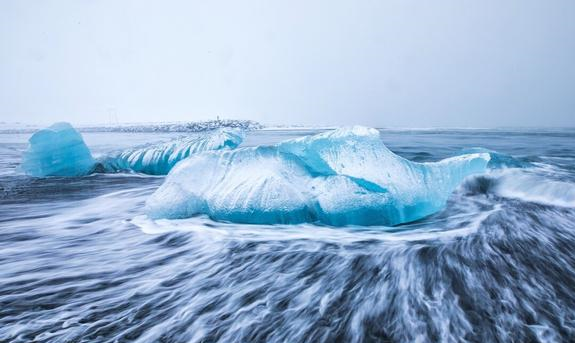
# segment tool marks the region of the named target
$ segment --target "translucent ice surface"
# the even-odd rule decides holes
[[[159,175],[166,175],[175,164],[193,154],[211,150],[229,149],[237,147],[243,141],[243,133],[240,129],[225,128],[193,134],[166,142],[153,144],[117,152],[94,159],[90,151],[84,142],[80,133],[67,123],[56,123],[49,127],[38,131],[29,139],[29,146],[23,157],[21,168],[26,174],[39,177],[48,176],[80,176],[89,174],[95,171],[104,172],[132,171],[146,174]]]
[[[243,133],[239,130],[226,128],[189,136],[158,144],[150,145],[122,151],[114,155],[107,157],[101,161],[105,171],[130,170],[142,173],[154,175],[164,175],[168,173],[176,163],[188,157],[193,154],[205,151],[233,148],[237,147],[243,140]]]
[[[95,166],[95,162],[80,133],[75,130],[69,123],[62,122],[53,124],[53,125],[45,129],[40,130],[33,134],[29,140],[29,146],[23,157],[22,169],[26,174],[39,177],[46,176],[79,176],[89,174]]]
[[[169,174],[165,182],[148,200],[146,206],[148,215],[153,218],[182,218],[205,214],[216,220],[247,223],[286,224],[308,222],[315,222],[338,226],[347,225],[394,225],[416,220],[442,209],[453,190],[469,175],[485,172],[491,158],[488,152],[480,152],[461,155],[433,163],[415,163],[394,154],[383,144],[377,130],[359,126],[351,128],[344,128],[316,135],[288,141],[269,147],[243,148],[230,151],[219,151],[195,155],[177,165]]]

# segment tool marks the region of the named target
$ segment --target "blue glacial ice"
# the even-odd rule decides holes
[[[180,161],[192,155],[200,152],[212,150],[231,149],[236,148],[243,140],[243,133],[241,130],[225,128],[227,129],[217,129],[209,132],[198,134],[173,140],[166,142],[122,151],[102,159],[101,163],[105,171],[129,170],[142,173],[154,175],[165,175]]]
[[[164,183],[146,202],[146,211],[151,218],[183,218],[204,214],[216,220],[244,223],[287,224],[314,222],[337,226],[350,225],[393,225],[413,221],[434,213],[443,208],[449,196],[465,177],[486,171],[491,158],[488,152],[478,152],[457,156],[433,163],[415,163],[394,154],[384,145],[377,130],[357,126],[352,128],[344,128],[316,135],[288,141],[269,147],[240,148],[235,150],[211,152],[195,155],[178,164],[168,175]]]
[[[530,167],[533,165],[530,163],[525,161],[519,160],[509,155],[501,153],[491,150],[483,148],[476,147],[462,150],[459,154],[484,153],[488,153],[491,158],[488,167],[493,169],[502,168],[523,168]]]
[[[94,159],[90,151],[84,142],[80,133],[67,123],[56,123],[48,128],[37,131],[29,140],[28,150],[24,154],[21,169],[28,175],[37,177],[52,176],[84,176],[96,171],[105,172],[131,171],[148,174],[159,175],[166,175],[174,165],[193,154],[210,150],[230,149],[238,146],[243,141],[243,132],[237,129],[225,128],[201,133],[197,133],[170,141],[122,151]]]
[[[79,176],[91,173],[96,163],[82,137],[70,124],[63,122],[56,123],[47,128],[38,131],[33,134],[29,140],[28,150],[24,153],[23,160],[21,167],[26,174],[33,176]]]

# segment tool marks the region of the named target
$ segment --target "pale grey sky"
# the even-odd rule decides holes
[[[78,123],[107,122],[112,115],[125,122],[199,120],[220,117],[253,119],[270,124],[295,124],[397,126],[421,127],[428,126],[575,126],[575,0],[438,0],[434,1],[388,0],[371,1],[303,0],[186,1],[120,0],[0,0],[0,120],[43,123],[62,120]]]

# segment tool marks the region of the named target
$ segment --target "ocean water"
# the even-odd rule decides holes
[[[33,178],[22,175],[18,168],[29,134],[0,133],[0,342],[570,342],[575,341],[575,129],[415,130],[381,130],[383,142],[394,152],[413,161],[433,161],[448,157],[466,148],[481,147],[504,153],[531,164],[528,168],[499,170],[467,178],[451,196],[445,210],[419,221],[395,227],[334,227],[311,225],[274,226],[221,223],[202,217],[180,220],[150,220],[143,214],[144,201],[162,184],[164,177],[130,173],[102,174],[72,178]],[[83,134],[87,144],[97,156],[145,143],[162,141],[182,135],[171,133],[91,133]],[[266,145],[319,131],[303,130],[265,130],[249,132],[242,146]]]

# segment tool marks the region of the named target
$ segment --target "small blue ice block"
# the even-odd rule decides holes
[[[96,163],[84,141],[80,133],[75,130],[69,123],[61,122],[56,123],[45,129],[40,130],[34,133],[29,140],[29,145],[27,150],[24,154],[21,168],[27,175],[39,177],[50,176],[79,176],[86,175],[92,172]]]

